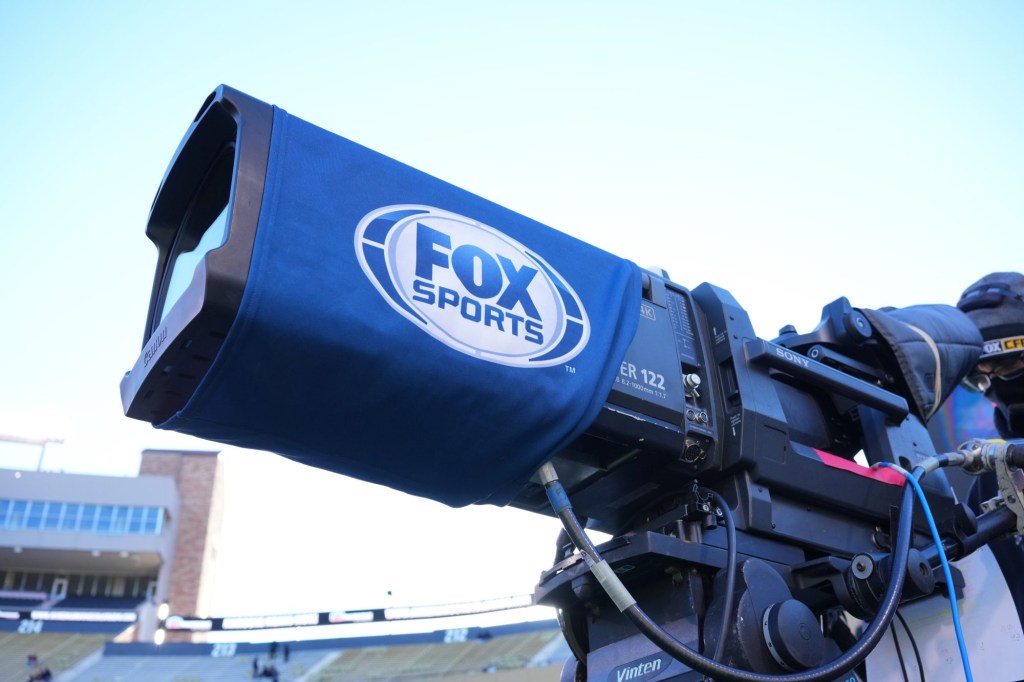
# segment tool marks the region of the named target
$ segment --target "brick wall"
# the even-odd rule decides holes
[[[213,574],[222,513],[222,468],[216,451],[192,451],[144,450],[139,475],[169,476],[175,479],[181,502],[179,518],[171,520],[177,534],[166,599],[173,614],[204,616],[215,615],[207,611],[210,599],[209,588],[213,583]],[[188,633],[168,633],[168,640],[189,639]]]

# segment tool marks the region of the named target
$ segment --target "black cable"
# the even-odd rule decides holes
[[[899,639],[896,631],[895,622],[891,622],[889,627],[899,662],[900,668],[904,682],[909,682],[909,680],[906,669],[906,665],[899,642]]]
[[[556,620],[568,646],[579,664],[585,666],[586,662],[586,652],[578,640],[575,629],[571,625],[567,619],[562,609],[556,609]]]
[[[926,682],[925,677],[925,671],[922,659],[914,636],[902,614],[897,611],[895,615],[902,625],[907,634],[913,650],[918,668],[921,682]]]
[[[564,528],[561,528],[556,539],[556,550],[553,564],[557,564],[566,558],[565,545],[571,541]]]
[[[1006,447],[1006,460],[1009,465],[1024,469],[1024,443],[1009,443]]]
[[[709,490],[712,498],[717,506],[721,509],[726,529],[727,539],[726,588],[724,601],[723,614],[720,633],[713,658],[713,660],[720,663],[724,655],[725,643],[729,633],[731,618],[735,597],[735,579],[737,560],[737,544],[735,524],[731,511],[723,497],[715,491]]]
[[[541,476],[554,511],[596,578],[622,613],[653,643],[677,660],[693,669],[716,678],[738,682],[827,682],[847,672],[865,660],[885,634],[899,604],[905,577],[905,569],[910,547],[915,488],[907,484],[903,489],[891,566],[900,567],[894,571],[880,609],[862,637],[855,646],[830,663],[807,671],[784,675],[773,675],[750,672],[727,666],[701,655],[675,639],[640,609],[595,547],[576,518],[564,489],[559,482],[553,467],[550,463],[541,467]],[[919,477],[925,471],[917,467],[913,472]]]

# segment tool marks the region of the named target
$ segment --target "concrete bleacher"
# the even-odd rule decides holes
[[[123,597],[101,597],[69,596],[53,603],[53,608],[78,609],[119,610],[135,610],[143,600],[139,598]]]
[[[262,665],[273,663],[279,672],[279,682],[369,682],[431,680],[458,678],[461,682],[557,682],[563,663],[570,654],[561,634],[553,622],[390,635],[287,642],[278,647],[276,659],[268,660],[268,645],[255,643],[172,643],[161,645],[137,642],[114,642],[109,634],[36,634],[0,633],[0,682],[25,682],[32,671],[24,665],[30,653],[54,673],[54,682],[235,682],[270,679],[252,676],[254,660]],[[288,644],[289,660],[283,661],[284,644]]]
[[[551,665],[542,667],[500,670],[489,673],[480,673],[458,676],[458,682],[558,682],[561,678],[562,665]]]
[[[49,597],[48,593],[43,592],[12,590],[0,590],[0,607],[7,608],[31,608],[45,603]]]
[[[240,653],[229,657],[215,657],[207,655],[105,655],[93,665],[73,676],[63,678],[58,682],[239,682],[245,680],[265,680],[269,682],[269,678],[252,678],[252,656]],[[292,653],[288,662],[284,662],[279,655],[274,662],[280,674],[280,682],[297,682],[306,676],[307,672],[327,656],[337,655],[321,649]]]
[[[73,668],[84,660],[101,651],[110,638],[110,634],[53,633],[23,634],[15,632],[0,632],[0,660],[3,664],[0,668],[0,682],[25,682],[33,671],[25,665],[28,656],[35,654],[38,659],[38,669],[48,667],[56,678],[60,674]]]
[[[521,671],[514,675],[503,675],[502,679],[528,680],[532,682],[557,681],[564,661],[568,654],[567,648],[551,647],[552,642],[563,642],[560,631],[547,630],[459,642],[383,646],[379,645],[345,649],[327,665],[310,676],[309,682],[349,682],[395,680],[411,680],[448,677],[460,677],[482,675],[495,682],[499,679],[496,674],[511,671]],[[537,660],[540,652],[547,652],[550,656],[544,660]]]

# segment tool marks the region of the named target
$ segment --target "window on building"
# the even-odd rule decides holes
[[[60,527],[64,531],[76,531],[78,528],[80,514],[82,505],[75,503],[66,503]]]
[[[113,525],[115,508],[109,505],[103,505],[98,507],[97,516],[97,521],[94,529],[96,533],[108,534],[113,532]]]
[[[0,499],[0,528],[80,532],[93,532],[107,534],[138,534],[157,535],[162,532],[165,510],[161,507],[137,507],[122,505],[103,505],[27,500]]]
[[[19,500],[13,500],[8,512],[7,523],[7,528],[15,529],[16,528],[23,528],[29,504],[27,501]]]
[[[42,502],[36,502],[28,501],[24,524],[24,527],[30,529],[40,529],[42,526],[42,518],[45,511],[46,503]]]
[[[58,502],[48,502],[43,518],[42,527],[45,530],[59,530],[60,528],[65,505]]]
[[[144,514],[144,508],[130,507],[126,509],[125,529],[128,534],[136,534],[141,533],[142,523],[142,518]]]
[[[96,528],[98,512],[99,509],[97,505],[85,504],[82,508],[79,527],[78,530],[84,532],[94,532]]]

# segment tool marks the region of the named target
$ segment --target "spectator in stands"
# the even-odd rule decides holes
[[[42,669],[37,672],[33,674],[28,678],[28,682],[44,682],[48,681],[52,679],[52,673],[47,667],[43,667]]]

